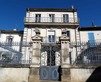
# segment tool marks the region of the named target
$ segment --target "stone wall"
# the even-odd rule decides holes
[[[80,68],[75,68],[71,69],[71,82],[86,82],[91,75],[93,73],[94,69]]]
[[[66,68],[62,68],[62,78],[61,76],[62,81],[60,82],[93,82],[91,81],[95,82],[99,82],[96,80],[101,80],[101,67],[97,66],[98,67],[92,67],[88,68],[90,67],[88,66],[84,67],[71,67],[67,69],[68,68],[64,69]],[[39,72],[39,68],[0,68],[0,82],[41,82]]]
[[[29,68],[0,68],[0,82],[28,82],[29,70]]]
[[[39,71],[39,67],[33,67],[35,68],[30,68],[30,72],[28,82],[40,82],[40,78]]]
[[[86,66],[82,65],[84,66],[71,66],[67,68],[62,68],[62,76],[61,77],[62,81],[60,82],[99,82],[97,81],[101,80],[101,66]]]

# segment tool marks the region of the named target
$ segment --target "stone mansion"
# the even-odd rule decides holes
[[[101,58],[101,51],[99,50],[101,37],[101,27],[94,26],[86,27],[80,27],[79,20],[78,16],[77,9],[73,8],[27,8],[26,11],[26,15],[24,19],[24,29],[23,31],[19,31],[15,29],[13,30],[1,30],[0,33],[0,60],[2,61],[6,61],[11,60],[13,64],[21,62],[21,64],[30,64],[30,71],[34,71],[33,72],[29,77],[30,82],[35,82],[41,80],[55,80],[67,82],[70,77],[66,74],[64,73],[68,73],[68,67],[70,67],[70,65],[82,64],[94,64],[99,62]],[[93,52],[93,53],[91,52],[92,50]],[[93,57],[91,55],[92,53]],[[98,48],[97,50],[95,49]],[[62,75],[61,73],[62,71]]]

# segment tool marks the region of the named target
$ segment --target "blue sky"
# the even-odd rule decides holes
[[[11,29],[17,28],[19,30],[23,30],[24,26],[24,20],[23,22],[26,12],[26,8],[70,8],[73,4],[74,6],[74,7],[78,9],[78,16],[80,19],[80,26],[91,26],[93,20],[96,26],[101,26],[101,0],[0,0],[0,29],[13,30]]]

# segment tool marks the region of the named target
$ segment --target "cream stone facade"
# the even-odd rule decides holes
[[[91,70],[87,68],[87,65],[98,64],[101,62],[101,58],[100,54],[101,54],[100,48],[101,46],[100,42],[101,38],[101,27],[93,27],[95,26],[87,27],[80,27],[79,22],[77,11],[77,9],[73,8],[60,9],[62,8],[27,8],[26,11],[26,15],[24,19],[24,31],[19,31],[15,30],[9,31],[1,30],[0,33],[0,49],[3,53],[0,52],[0,64],[1,66],[5,65],[5,61],[8,66],[11,65],[15,65],[15,67],[22,67],[17,69],[16,68],[8,68],[9,69],[4,68],[3,70],[4,74],[1,76],[2,82],[10,81],[19,82],[15,81],[17,77],[18,79],[19,77],[19,81],[20,82],[22,81],[27,82],[40,82],[45,80],[47,81],[51,81],[72,82],[83,82],[87,80],[87,79],[95,69],[91,67]],[[14,80],[7,78],[5,81],[4,76],[8,75],[6,73],[6,72],[10,72],[10,69],[12,69],[11,73],[12,73],[13,76],[15,74],[13,72],[21,72],[21,77],[17,76],[19,74],[15,75],[15,76]],[[85,75],[80,76],[81,73],[82,75],[82,72],[87,75],[83,76]],[[24,76],[22,75],[24,71],[25,69],[25,74]],[[77,79],[75,76],[76,74],[78,77]],[[10,78],[14,78],[11,75]],[[86,64],[86,68],[84,68],[85,66]]]
[[[40,35],[42,38],[42,43],[58,43],[59,41],[59,37],[62,36],[62,30],[66,29],[64,30],[68,31],[69,37],[70,42],[72,42],[76,41],[76,36],[75,34],[79,24],[79,20],[78,18],[76,9],[71,9],[73,8],[67,9],[47,9],[49,8],[44,9],[40,9],[28,8],[26,14],[24,25],[25,25],[24,30],[24,36],[23,41],[27,42],[31,42],[31,37],[34,36],[35,36],[35,30],[37,27],[40,31]],[[28,53],[29,53],[28,49],[26,49],[26,54],[24,58],[27,59],[29,59]],[[49,42],[49,36],[51,40],[53,37],[54,41],[53,42]],[[24,54],[24,51],[23,52]]]
[[[24,29],[23,42],[31,42],[31,44],[32,48],[28,47],[22,47],[22,51],[23,55],[22,59],[29,60],[29,58],[32,63],[31,67],[34,68],[31,70],[35,71],[36,70],[37,72],[40,71],[40,75],[38,74],[34,76],[33,74],[33,78],[35,78],[38,80],[36,81],[43,80],[48,80],[49,77],[50,79],[51,80],[57,80],[61,79],[63,81],[67,79],[68,78],[63,78],[67,76],[63,74],[62,77],[59,71],[59,73],[58,74],[58,69],[61,69],[63,73],[64,71],[65,73],[65,69],[68,69],[69,64],[75,62],[76,56],[76,48],[74,47],[70,48],[70,42],[73,42],[80,41],[80,37],[76,37],[79,36],[78,28],[79,24],[79,20],[77,14],[77,10],[73,8],[64,9],[48,8],[27,8],[26,12],[26,16],[24,19]],[[53,74],[50,75],[54,75],[55,72],[58,76],[54,77],[50,77],[47,74],[48,70],[49,70],[53,71],[48,73],[48,74],[53,73]],[[47,76],[47,78],[43,76],[44,72]],[[70,54],[72,58],[73,57],[71,61],[70,60]],[[46,71],[44,67],[45,67],[48,69]],[[28,78],[32,78],[32,75],[31,76]],[[36,77],[40,77],[41,78],[36,78]],[[51,68],[48,68],[49,66]],[[61,76],[61,78],[57,78],[60,77]],[[69,53],[72,52],[71,54]],[[37,71],[36,69],[37,67]],[[60,67],[62,68],[59,68]],[[52,70],[53,69],[55,70]]]

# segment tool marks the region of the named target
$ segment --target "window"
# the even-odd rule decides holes
[[[54,22],[55,18],[55,15],[53,14],[49,14],[49,16],[50,22]]]
[[[36,14],[35,18],[35,22],[41,22],[41,14]]]
[[[70,31],[66,31],[68,32],[66,33],[69,38],[70,36]]]
[[[55,31],[49,31],[48,34],[48,42],[55,42]]]
[[[68,22],[68,14],[63,14],[63,22],[66,23]]]
[[[88,33],[88,39],[90,48],[91,47],[95,47],[95,40],[94,33]]]
[[[49,35],[48,38],[49,42],[55,42],[55,35]]]
[[[8,36],[7,38],[7,42],[9,46],[12,46],[13,37],[12,36]]]

